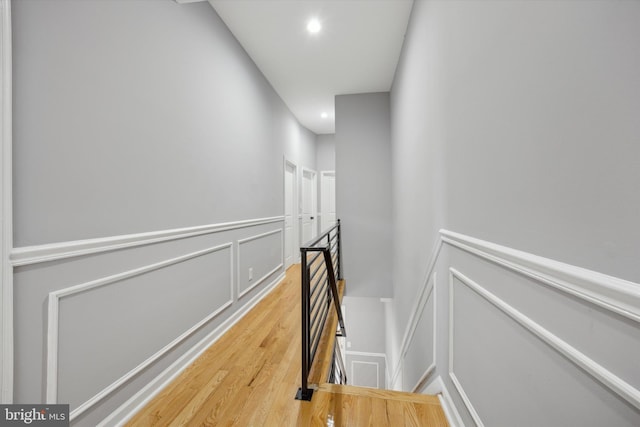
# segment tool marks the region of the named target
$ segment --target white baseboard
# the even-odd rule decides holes
[[[430,394],[437,394],[439,398],[441,405],[448,423],[450,427],[465,427],[461,417],[442,378],[438,375],[424,390]]]
[[[436,368],[435,359],[432,363],[426,370],[420,378],[416,384],[411,390],[412,393],[423,393],[431,377],[435,372]]]
[[[98,427],[122,426],[147,404],[200,356],[256,305],[270,293],[285,277],[285,273],[282,273],[273,281],[213,331],[173,363],[159,375],[107,417],[99,423]]]

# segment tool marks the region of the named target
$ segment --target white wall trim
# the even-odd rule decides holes
[[[432,362],[415,385],[412,390],[413,393],[420,393],[429,382],[436,370],[437,350],[437,304],[437,272],[433,272],[433,285],[431,294],[433,295],[433,307],[432,330],[432,344],[433,348],[432,355]],[[427,299],[428,302],[429,297]]]
[[[284,234],[283,229],[277,229],[239,240],[238,239],[237,252],[237,270],[238,284],[237,282],[238,299],[241,298],[263,282],[280,269],[284,267]],[[244,290],[240,290],[240,280],[241,274],[240,269],[241,253],[240,249],[242,244],[278,233],[280,233],[281,249],[281,258],[280,263]]]
[[[73,241],[17,248],[12,249],[11,258],[12,266],[21,266],[99,253],[181,239],[249,227],[275,223],[284,221],[284,216],[270,217],[204,225],[191,227],[171,229],[149,232]]]
[[[345,355],[352,356],[369,357],[373,357],[380,358],[384,359],[385,375],[384,381],[388,384],[389,378],[389,368],[388,361],[386,353],[372,352],[345,350]],[[343,307],[343,316],[345,312]],[[379,377],[378,379],[378,386],[379,384]],[[346,322],[346,318],[345,316],[345,324]],[[385,389],[387,386],[385,384]],[[353,359],[352,362],[353,364]]]
[[[411,390],[412,393],[420,393],[424,389],[428,382],[431,376],[435,373],[436,365],[434,360],[429,366],[417,382],[415,386]]]
[[[404,365],[404,358],[400,357],[396,367],[395,371],[391,377],[390,379],[390,383],[392,387],[393,390],[397,390],[401,391],[403,390],[402,377],[402,373]],[[398,386],[398,378],[400,378],[400,383]]]
[[[442,247],[442,240],[438,239],[432,251],[429,261],[427,270],[424,277],[423,284],[415,304],[411,311],[410,318],[405,331],[400,349],[399,361],[392,377],[392,383],[394,383],[401,370],[401,361],[403,360],[413,339],[421,316],[420,316],[432,294],[435,282],[431,282],[431,278],[435,271],[435,267]],[[435,312],[435,303],[434,305],[434,314]],[[435,342],[434,344],[434,352],[435,350]],[[435,362],[435,353],[434,360]],[[435,338],[435,330],[434,335]]]
[[[429,385],[427,390],[425,392],[438,395],[439,400],[444,413],[450,427],[464,427],[464,424],[460,415],[443,380],[441,376],[437,376]]]
[[[433,273],[439,257],[443,243],[445,243],[552,287],[640,323],[640,284],[539,256],[443,229],[441,229],[439,238],[435,245],[428,266],[426,275],[406,327],[400,350],[400,356],[394,371],[390,376],[391,384],[395,383],[402,369],[402,362],[407,350],[413,339],[420,313],[424,308],[430,292],[430,278]]]
[[[375,357],[383,358],[386,359],[386,355],[385,353],[373,352],[353,351],[351,350],[347,350],[346,349],[345,354],[353,356]]]
[[[196,360],[212,345],[273,290],[285,277],[284,271],[267,286],[262,289],[245,304],[213,331],[174,362],[159,375],[98,424],[98,427],[108,427],[124,425],[129,420]]]
[[[449,270],[449,375],[451,380],[463,401],[468,411],[472,417],[477,427],[484,427],[484,424],[472,403],[454,372],[454,277],[455,277],[461,280],[455,269],[451,268]]]
[[[463,401],[467,409],[474,421],[477,427],[484,427],[484,424],[478,414],[471,402],[468,396],[460,383],[454,372],[450,370],[449,375],[451,380]]]
[[[308,168],[302,167],[299,179],[300,179],[299,192],[298,196],[299,200],[298,206],[299,212],[299,219],[300,223],[299,228],[299,246],[305,245],[308,241],[302,241],[303,235],[303,230],[304,212],[302,212],[304,194],[304,187],[303,183],[305,178],[305,174],[311,175],[312,183],[311,187],[312,195],[311,199],[313,203],[312,211],[310,215],[314,218],[315,223],[315,227],[312,226],[312,235],[311,240],[318,236],[319,232],[319,219],[318,214],[319,210],[318,195],[318,171]]]
[[[358,363],[362,365],[375,365],[376,369],[376,384],[375,388],[377,389],[381,388],[379,386],[380,379],[379,370],[379,363],[377,362],[362,361],[356,360],[351,360],[351,377],[353,382],[355,380],[354,369],[354,364]],[[365,386],[359,386],[362,387],[367,387]]]
[[[568,360],[635,407],[640,409],[640,391],[560,338],[538,324],[524,314],[493,294],[483,287],[455,269],[450,267],[450,284],[451,300],[453,305],[453,281],[454,277],[500,310]],[[450,363],[450,373],[457,388],[462,391],[461,395],[467,405],[467,400],[457,379],[453,373],[453,363]],[[453,347],[453,322],[450,326],[451,339],[450,344],[452,355]],[[469,407],[470,413],[474,413]]]
[[[9,259],[13,244],[12,197],[12,51],[11,6],[10,0],[0,0],[0,80],[1,119],[0,132],[1,137],[0,156],[0,163],[2,170],[0,190],[1,194],[0,259],[2,270],[0,278],[0,308],[2,312],[0,316],[0,343],[2,347],[0,351],[0,403],[11,403],[13,399],[13,269],[10,263]]]
[[[394,372],[389,374],[390,385],[394,387],[403,370],[405,356],[415,334],[420,314],[424,309],[431,292],[430,277],[435,274],[435,267],[438,261],[443,242],[552,287],[640,323],[640,284],[535,255],[442,229],[431,256],[423,284],[406,326],[397,363]],[[640,392],[566,343],[535,324],[534,330],[550,339],[544,341],[636,407],[640,408]],[[449,360],[450,374],[453,383],[478,425],[483,425],[453,371],[453,286],[450,290]],[[437,357],[436,346],[437,339],[434,319],[434,361]],[[457,417],[459,425],[463,425],[458,413]],[[456,408],[449,396],[451,408]],[[423,376],[428,378],[429,368]],[[436,309],[437,301],[434,305],[434,318]],[[449,417],[450,424],[455,425]]]
[[[321,233],[328,227],[323,228],[322,223],[322,219],[324,215],[325,211],[325,207],[322,202],[323,194],[326,189],[326,184],[324,181],[324,176],[333,176],[335,181],[335,170],[323,170],[319,172],[320,179],[318,183],[319,187],[318,202],[318,232]],[[337,218],[337,212],[336,214],[336,220]]]
[[[640,284],[624,280],[597,272],[528,253],[449,231],[441,229],[442,240],[456,247],[560,290],[583,299],[640,323]]]
[[[47,343],[46,358],[47,362],[46,377],[46,403],[57,404],[58,377],[59,311],[60,298],[115,283],[126,279],[144,274],[202,256],[225,249],[230,249],[230,263],[229,267],[230,277],[230,299],[224,303],[218,308],[147,359],[79,406],[71,411],[70,416],[71,421],[99,402],[151,364],[156,361],[226,309],[233,304],[233,263],[232,242],[198,251],[132,270],[62,289],[49,293],[48,304]]]

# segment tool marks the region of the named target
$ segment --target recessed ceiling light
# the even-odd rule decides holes
[[[319,32],[321,30],[322,26],[320,22],[317,18],[313,18],[308,21],[307,25],[307,29],[311,34],[315,34]]]
[[[324,112],[322,113],[321,114],[321,118],[325,119],[328,118],[328,113]]]

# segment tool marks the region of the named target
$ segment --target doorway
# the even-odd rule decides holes
[[[335,224],[336,220],[336,212],[335,179],[335,171],[321,171],[321,180],[320,184],[321,188],[321,195],[320,199],[321,205],[321,216],[320,214],[321,222],[320,231],[324,231],[329,227]]]
[[[316,172],[308,169],[303,169],[302,178],[302,190],[300,195],[301,201],[301,212],[300,216],[301,230],[301,246],[318,235],[317,208],[317,185]]]
[[[285,269],[294,263],[296,259],[297,225],[296,217],[297,211],[297,165],[289,160],[285,159],[284,164],[284,233]]]

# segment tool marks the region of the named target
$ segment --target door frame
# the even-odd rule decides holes
[[[319,184],[320,188],[320,192],[318,196],[319,204],[320,206],[318,215],[320,219],[318,227],[319,227],[319,232],[323,231],[322,221],[323,222],[325,213],[324,209],[323,200],[323,192],[325,191],[324,182],[324,177],[329,175],[333,175],[334,179],[334,205],[335,203],[335,181],[336,175],[335,170],[324,170],[320,172],[320,180]],[[337,217],[337,208],[336,210],[336,219]]]
[[[12,403],[13,399],[13,268],[10,261],[10,255],[13,249],[12,188],[12,51],[11,28],[11,0],[0,0],[0,122],[0,136],[1,140],[0,155],[0,162],[2,169],[0,192],[1,208],[0,215],[0,252],[2,271],[0,278],[1,285],[0,292],[0,305],[2,312],[0,319],[0,400],[3,404]]]
[[[313,176],[310,188],[312,189],[313,193],[311,198],[313,203],[312,213],[315,223],[315,232],[313,238],[319,234],[318,227],[319,222],[318,217],[318,175],[317,171],[308,168],[302,167],[300,176],[299,211],[299,231],[300,245],[307,243],[302,240],[303,235],[302,230],[303,214],[302,209],[302,205],[304,185],[303,182],[305,173],[311,174]],[[312,230],[314,229],[312,225]]]
[[[299,261],[300,256],[298,251],[296,251],[296,244],[299,240],[298,234],[298,199],[299,187],[298,182],[299,178],[298,173],[299,169],[297,164],[285,156],[284,155],[283,168],[283,211],[284,215],[283,234],[285,239],[285,243],[282,248],[283,252],[283,258],[285,261],[285,270],[291,265]],[[292,261],[290,265],[286,265],[286,213],[286,176],[287,166],[291,166],[294,170],[292,198],[291,202],[292,232],[293,248]]]

